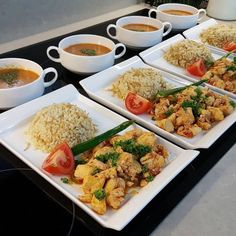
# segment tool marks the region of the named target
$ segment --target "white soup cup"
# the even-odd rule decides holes
[[[95,73],[102,70],[106,69],[114,64],[114,60],[120,58],[125,54],[126,50],[126,46],[120,43],[116,44],[109,39],[101,36],[89,34],[82,34],[70,36],[65,38],[60,41],[58,47],[54,46],[47,47],[47,55],[52,61],[60,63],[67,69],[75,73],[82,74],[88,74]],[[110,49],[111,51],[105,54],[101,55],[90,56],[76,55],[65,51],[64,49],[72,45],[81,43],[98,44],[106,47]],[[60,57],[56,58],[50,55],[50,50],[56,50],[58,53]],[[118,54],[116,54],[116,49],[120,47],[124,49]]]
[[[148,13],[149,17],[151,17],[151,13],[155,12],[156,14],[156,18],[163,22],[168,20],[172,25],[173,30],[181,30],[189,28],[195,26],[206,14],[206,10],[204,9],[198,9],[192,6],[184,4],[170,3],[166,3],[168,4],[162,4],[157,7],[157,9],[150,9]],[[174,15],[162,12],[166,10],[179,10],[186,11],[192,13],[192,15]]]
[[[5,58],[0,60],[0,68],[18,68],[26,70],[30,70],[34,72],[40,76],[35,80],[30,83],[23,85],[24,86],[6,88],[0,89],[0,109],[5,109],[17,106],[24,103],[36,98],[40,96],[44,93],[45,88],[51,86],[57,80],[58,74],[55,68],[51,67],[44,69],[38,64],[30,60],[25,59],[21,58]],[[54,73],[54,77],[49,82],[45,82],[44,79],[47,73]]]
[[[155,45],[161,42],[163,37],[170,33],[172,27],[170,23],[169,22],[165,22],[163,23],[158,20],[151,18],[143,16],[126,16],[128,17],[123,17],[117,20],[115,24],[109,24],[107,27],[107,33],[111,38],[115,39],[124,44],[128,47],[130,48],[139,49],[150,47]],[[157,28],[158,28],[158,30],[146,32],[142,32],[134,31],[123,28],[123,26],[129,24],[144,24],[153,26]],[[112,35],[110,31],[112,28],[116,31],[115,35]]]

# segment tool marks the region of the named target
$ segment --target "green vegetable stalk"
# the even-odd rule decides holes
[[[82,143],[78,144],[73,147],[72,148],[72,152],[74,156],[75,156],[97,146],[97,145],[118,133],[124,130],[128,127],[134,123],[134,121],[130,120],[132,121],[126,121],[110,130],[106,131],[106,132],[95,137],[89,140]]]
[[[202,84],[208,80],[206,79],[204,79],[186,86],[182,87],[174,88],[175,89],[164,90],[157,92],[156,96],[166,97],[170,95],[172,95],[176,93],[178,93],[192,86],[198,86]]]

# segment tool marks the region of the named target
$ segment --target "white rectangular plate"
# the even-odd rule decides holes
[[[25,132],[30,119],[37,111],[46,106],[55,103],[65,102],[75,104],[82,109],[86,111],[97,126],[98,132],[97,134],[102,133],[114,127],[127,120],[123,117],[94,102],[78,93],[75,87],[68,85],[64,87],[32,101],[0,114],[0,142],[12,152],[20,159],[33,169],[40,175],[86,212],[98,222],[105,227],[111,228],[116,230],[120,230],[126,226],[165,186],[182,170],[200,153],[198,151],[184,150],[169,142],[159,137],[157,137],[160,143],[166,147],[170,154],[169,163],[159,175],[154,180],[144,188],[140,189],[139,193],[134,196],[127,198],[123,206],[117,210],[108,210],[106,214],[101,216],[92,211],[89,206],[78,200],[77,196],[83,193],[79,186],[63,184],[59,177],[54,176],[47,173],[41,168],[43,162],[47,155],[41,151],[35,150],[31,147],[24,151],[26,141],[25,136]],[[138,126],[137,125],[129,128],[130,129]]]
[[[139,115],[135,115],[131,113],[125,108],[124,101],[113,96],[112,92],[108,90],[112,83],[116,80],[118,76],[124,73],[132,68],[138,68],[142,67],[151,68],[160,72],[165,80],[170,83],[177,87],[183,86],[192,83],[190,82],[178,77],[163,71],[160,71],[142,62],[142,61],[137,55],[123,62],[85,79],[79,82],[82,86],[89,95],[91,97],[97,101],[105,105],[129,118],[134,120],[149,129],[182,146],[189,149],[206,148],[210,147],[218,138],[222,134],[234,123],[235,119],[236,112],[227,117],[222,121],[216,124],[213,128],[206,132],[202,132],[196,136],[190,139],[184,137],[176,134],[170,133],[156,126],[150,115],[146,114]]]
[[[184,68],[178,67],[172,64],[165,60],[163,56],[164,54],[170,46],[176,43],[185,39],[182,35],[178,34],[178,35],[164,41],[159,44],[148,49],[144,51],[139,54],[142,59],[148,64],[159,69],[164,70],[173,74],[177,75],[190,81],[195,82],[199,81],[199,78],[189,74]],[[236,99],[236,95],[232,93],[222,89],[216,87],[209,84],[205,84],[211,89],[220,93],[225,94],[235,99]],[[225,53],[218,50],[212,49],[214,48],[208,48],[211,52],[214,59],[216,60],[225,55]]]
[[[204,30],[208,28],[217,24],[219,23],[214,19],[210,19],[206,21],[197,25],[189,29],[184,31],[183,34],[187,39],[194,40],[194,41],[204,43],[201,40],[200,35],[202,32]],[[206,45],[207,47],[212,49],[217,50],[224,53],[228,53],[228,52],[220,48],[207,44]]]

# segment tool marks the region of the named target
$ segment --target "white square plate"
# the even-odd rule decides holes
[[[214,19],[210,19],[206,21],[197,25],[189,29],[184,31],[183,34],[187,39],[194,40],[194,41],[204,43],[201,40],[200,35],[202,32],[204,30],[208,28],[217,24],[220,24]],[[212,49],[217,50],[224,53],[228,53],[228,52],[220,48],[207,44],[206,45],[207,47]]]
[[[175,36],[164,41],[159,44],[144,51],[139,54],[142,59],[148,64],[152,66],[166,71],[174,74],[191,81],[195,82],[199,81],[199,77],[194,76],[188,73],[186,69],[171,64],[163,58],[164,53],[165,53],[170,46],[176,43],[185,39],[182,35],[179,34]],[[232,93],[222,89],[216,87],[209,84],[205,84],[211,89],[220,93],[225,94],[235,99],[236,99],[236,95]],[[214,48],[208,48],[211,52],[214,59],[216,60],[225,55],[225,53],[218,50],[212,49]]]
[[[182,170],[200,153],[198,151],[184,150],[169,142],[159,137],[157,137],[160,143],[166,147],[170,154],[169,163],[158,176],[155,177],[154,181],[149,184],[145,187],[139,190],[139,193],[134,196],[127,198],[123,206],[117,210],[108,210],[106,214],[101,216],[92,211],[89,206],[78,200],[77,196],[83,193],[79,186],[64,184],[59,177],[54,176],[44,171],[41,167],[44,159],[48,155],[40,151],[35,150],[31,147],[24,151],[26,141],[24,132],[26,131],[29,120],[37,111],[46,106],[55,103],[65,102],[75,104],[82,109],[86,111],[97,126],[98,134],[108,130],[127,120],[123,117],[117,114],[81,95],[73,85],[68,85],[64,87],[39,98],[0,114],[0,142],[24,162],[76,204],[102,225],[116,230],[120,230],[126,226],[166,185]],[[128,129],[134,128],[133,126]]]
[[[192,83],[190,82],[178,77],[163,71],[160,71],[142,62],[142,61],[137,55],[123,62],[85,79],[79,82],[90,97],[129,118],[134,120],[149,129],[159,134],[183,147],[191,149],[203,148],[207,148],[211,146],[218,138],[222,134],[233,124],[235,120],[236,112],[227,117],[222,121],[218,123],[208,131],[204,131],[199,134],[191,139],[178,135],[174,133],[170,133],[156,126],[150,115],[146,114],[139,115],[135,115],[131,113],[126,109],[123,101],[114,96],[113,96],[112,92],[108,90],[112,83],[116,80],[119,75],[124,73],[132,68],[141,68],[139,67],[152,68],[160,72],[165,80],[170,83],[177,87],[183,86]]]

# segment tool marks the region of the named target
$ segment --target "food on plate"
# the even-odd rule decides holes
[[[152,103],[148,100],[142,97],[137,94],[131,92],[130,91],[126,97],[125,101],[125,105],[128,111],[129,111],[134,114],[141,114],[147,112],[151,109],[152,105]]]
[[[220,95],[213,92],[207,88],[203,88],[195,86],[206,80],[202,80],[190,86],[182,87],[184,88],[178,88],[167,91],[160,92],[159,95],[153,105],[152,113],[152,118],[155,122],[157,126],[169,132],[175,132],[178,134],[187,138],[191,138],[197,135],[203,130],[207,130],[211,128],[214,124],[214,123],[222,120],[234,111],[235,106],[234,102],[230,100],[227,96]]]
[[[162,10],[162,12],[173,15],[184,16],[194,15],[193,14],[192,12],[180,10],[171,9],[169,10]]]
[[[111,52],[111,49],[107,47],[100,44],[86,43],[78,43],[80,44],[75,44],[71,45],[68,47],[64,48],[64,51],[77,55],[84,56],[94,56],[103,55],[108,53]]]
[[[87,162],[86,164],[81,164],[77,165],[74,175],[75,179],[82,184],[83,194],[78,198],[83,202],[90,203],[93,210],[99,214],[105,214],[108,206],[114,209],[120,208],[124,203],[125,197],[133,187],[143,187],[153,180],[155,176],[159,174],[166,164],[168,157],[168,152],[162,145],[158,143],[156,136],[152,132],[148,132],[136,129],[124,133],[123,135],[116,135],[97,146],[88,152],[81,155],[81,158]]]
[[[203,59],[201,57],[199,60],[195,62],[191,65],[187,66],[186,70],[191,74],[195,76],[199,76],[199,77],[203,76],[206,72],[207,68],[205,64]]]
[[[158,28],[154,26],[145,24],[128,24],[121,26],[125,29],[133,31],[144,32],[149,32],[158,30]]]
[[[71,175],[74,170],[75,162],[74,156],[76,156],[95,147],[104,141],[105,141],[128,127],[133,124],[133,121],[126,121],[110,130],[109,130],[104,133],[84,142],[78,144],[70,148],[66,141],[64,141],[55,147],[44,161],[42,167],[44,170],[54,175]]]
[[[233,61],[229,60],[225,57],[222,57],[214,62],[213,64],[208,70],[202,77],[202,79],[207,79],[209,84],[233,93],[236,94],[236,56]]]
[[[0,68],[0,89],[2,89],[16,87],[22,86],[30,83],[39,78],[39,75],[33,71],[20,68],[17,68],[4,67]]]
[[[170,63],[176,66],[183,67],[181,68],[186,68],[196,62],[200,59],[202,59],[207,62],[209,61],[213,61],[213,58],[210,51],[204,44],[198,43],[194,41],[185,39],[175,44],[170,46],[166,52],[164,54],[164,58]]]
[[[35,148],[45,152],[50,152],[57,145],[65,141],[67,142],[70,147],[85,141],[95,136],[96,128],[91,119],[86,112],[82,110],[77,106],[72,104],[66,103],[60,103],[58,104],[53,104],[43,108],[33,117],[29,125],[26,133],[29,143],[33,145]]]
[[[210,27],[202,31],[202,32],[200,35],[201,41],[210,45],[224,49],[228,51],[230,51],[234,49],[236,49],[236,28],[234,25],[224,24],[217,24],[215,25]],[[233,48],[232,45],[235,45]],[[231,45],[231,46],[229,45],[230,43]]]
[[[126,97],[129,92],[132,92],[137,94],[147,99],[152,99],[157,91],[165,89],[170,88],[170,85],[163,79],[161,74],[157,71],[151,68],[132,68],[132,69],[120,75],[112,85],[111,89],[110,89],[114,95],[123,100],[125,100]]]

